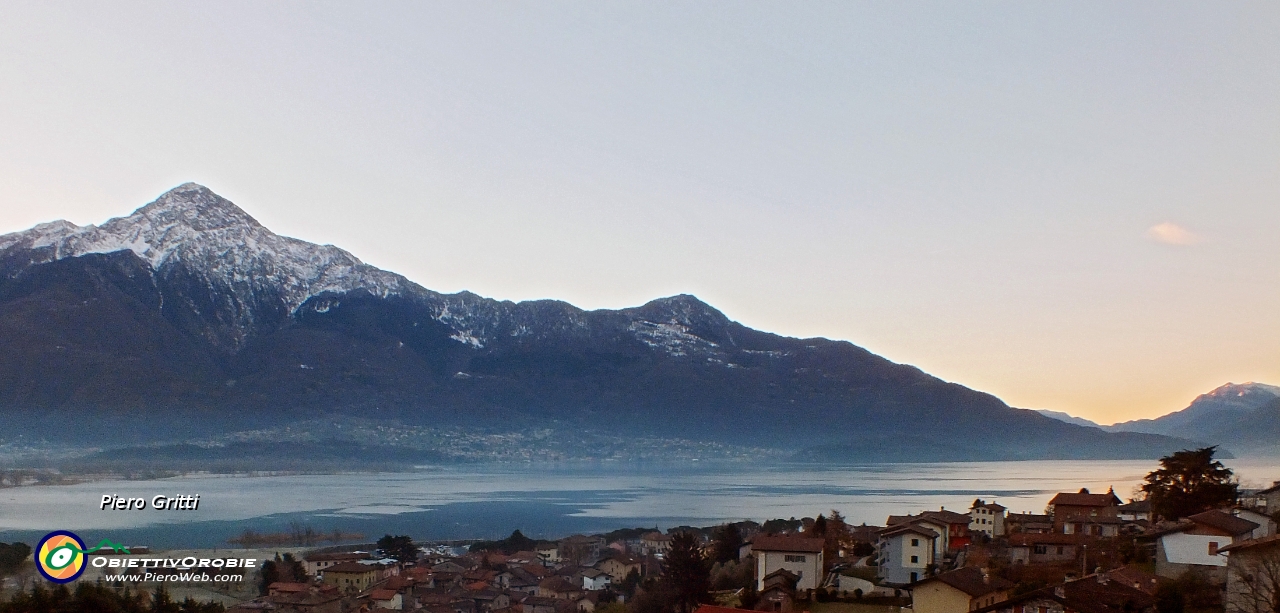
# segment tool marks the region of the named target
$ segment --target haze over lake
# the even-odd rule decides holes
[[[147,481],[103,481],[64,486],[32,486],[0,490],[0,540],[9,541],[57,529],[72,529],[94,539],[109,535],[152,546],[220,546],[247,528],[261,531],[284,530],[298,522],[325,532],[336,528],[376,536],[386,532],[407,533],[421,539],[504,537],[517,527],[533,537],[556,538],[572,533],[641,526],[710,525],[725,521],[813,516],[837,508],[853,523],[882,524],[887,516],[943,507],[962,512],[978,497],[999,502],[1014,512],[1041,512],[1054,493],[1088,488],[1101,493],[1111,487],[1126,500],[1156,461],[1032,461],[918,464],[884,464],[846,467],[707,465],[670,465],[478,466],[431,468],[404,473],[271,476],[193,476]],[[157,495],[200,494],[199,511],[99,511],[101,496],[111,494],[150,499]],[[1280,477],[1280,462],[1270,457],[1227,460],[1245,485],[1262,485]]]

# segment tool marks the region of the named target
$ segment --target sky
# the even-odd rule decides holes
[[[1280,380],[1280,2],[489,2],[51,2],[12,0],[0,7],[0,233],[60,218],[86,225],[129,213],[175,185],[194,180],[229,198],[277,233],[334,245],[440,292],[467,290],[500,299],[558,298],[585,308],[619,308],[678,293],[694,294],[746,325],[790,336],[839,338],[1022,407],[1059,410],[1105,423],[1165,414],[1225,382]]]

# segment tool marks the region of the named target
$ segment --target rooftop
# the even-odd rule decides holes
[[[824,539],[803,537],[783,536],[755,536],[750,543],[753,551],[795,552],[816,553],[822,552],[825,543]]]
[[[1063,505],[1068,506],[1103,507],[1118,506],[1123,503],[1111,490],[1104,494],[1091,494],[1087,488],[1082,488],[1078,493],[1059,493],[1048,503],[1053,506]]]
[[[941,582],[965,593],[971,597],[979,597],[994,592],[1005,591],[1013,587],[1013,583],[999,577],[993,576],[979,568],[971,567],[965,567],[921,580],[914,585],[920,585],[935,581]]]

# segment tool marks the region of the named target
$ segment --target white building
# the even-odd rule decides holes
[[[937,532],[929,528],[913,523],[909,523],[887,528],[880,533],[877,562],[879,575],[882,580],[888,583],[902,585],[915,582],[927,576],[929,567],[934,563],[935,544],[940,538]]]
[[[985,534],[989,537],[1003,536],[1005,532],[1004,523],[1006,508],[994,502],[987,503],[980,499],[976,499],[969,512],[970,520],[969,528],[970,532],[979,532]]]
[[[1193,569],[1204,571],[1212,582],[1220,585],[1225,583],[1227,558],[1219,554],[1219,550],[1237,542],[1248,539],[1258,524],[1218,511],[1207,511],[1186,518],[1176,526],[1159,533],[1156,543],[1156,574],[1161,577],[1176,578]]]
[[[797,575],[796,589],[800,591],[818,588],[823,580],[824,561],[823,556],[824,539],[783,536],[755,536],[751,543],[751,552],[756,561],[757,591],[765,591],[764,578],[771,573],[781,569],[786,570]]]
[[[609,586],[611,582],[610,575],[600,570],[594,568],[590,568],[582,571],[583,588],[590,591],[602,590]]]

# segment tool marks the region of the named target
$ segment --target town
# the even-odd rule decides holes
[[[1280,601],[1280,542],[1276,518],[1280,513],[1280,481],[1266,489],[1244,490],[1208,449],[1181,451],[1161,460],[1162,468],[1149,474],[1139,496],[1125,501],[1116,492],[1068,491],[1053,495],[1043,513],[1011,512],[994,499],[978,498],[966,509],[921,510],[886,517],[883,525],[850,525],[836,509],[813,517],[737,522],[708,527],[636,528],[549,541],[531,539],[517,530],[501,541],[415,543],[410,536],[385,536],[374,543],[279,551],[244,581],[257,595],[225,606],[229,612],[336,613],[400,610],[433,613],[732,613],[736,611],[859,613],[876,611],[1042,613],[1176,612],[1219,611],[1246,613],[1275,610]],[[0,611],[29,611],[33,602],[51,599],[47,587],[37,587],[0,605]],[[77,588],[141,594],[149,588],[142,582],[105,581],[100,577]],[[224,606],[189,602],[173,611],[215,611]]]

